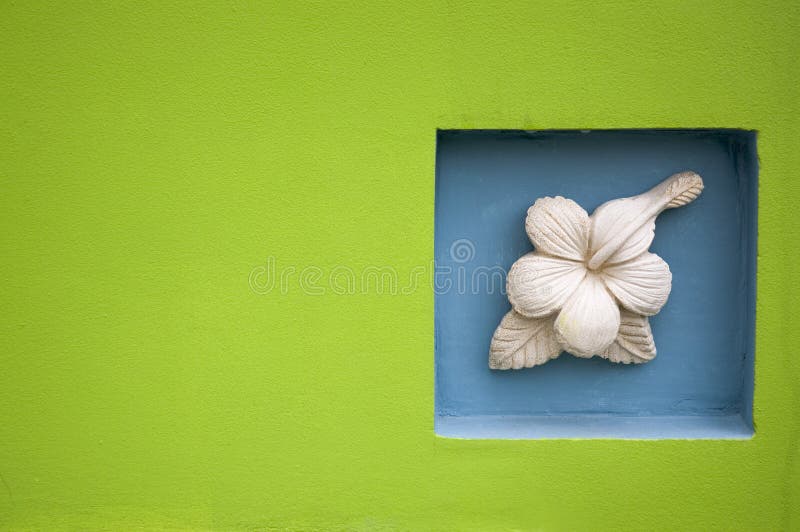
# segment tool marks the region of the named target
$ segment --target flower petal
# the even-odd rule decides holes
[[[574,201],[559,196],[539,198],[528,210],[526,221],[526,230],[537,251],[549,255],[579,261],[585,260],[588,247],[588,242],[590,223],[588,213]]]
[[[604,264],[615,264],[629,260],[647,251],[654,237],[655,223],[655,216],[649,213],[650,202],[649,198],[642,195],[631,198],[624,198],[610,201],[598,207],[591,216],[591,226],[590,247],[593,253],[588,266],[593,269],[598,269]]]
[[[625,308],[637,314],[648,316],[658,313],[666,302],[671,290],[671,281],[672,275],[666,262],[657,255],[647,252],[632,260],[621,264],[605,267],[601,274],[608,288]]]
[[[540,318],[554,313],[560,309],[568,298],[575,290],[586,274],[585,266],[581,263],[546,256],[533,252],[525,255],[515,262],[507,276],[507,291],[509,300],[514,309],[524,316],[532,318]]]
[[[691,171],[685,171],[671,176],[647,191],[636,196],[609,201],[596,209],[591,218],[591,226],[590,246],[592,253],[587,264],[590,270],[599,270],[603,264],[618,264],[632,259],[647,251],[654,235],[655,219],[663,210],[680,207],[693,201],[703,191],[703,181],[699,175]]]
[[[595,274],[589,273],[567,301],[555,322],[556,335],[565,350],[577,356],[587,358],[601,353],[613,343],[617,336],[620,325],[620,313],[619,308],[605,287],[603,281]]]

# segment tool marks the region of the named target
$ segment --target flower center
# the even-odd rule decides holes
[[[593,264],[590,260],[594,254],[594,250],[588,249],[584,261],[586,268],[591,272],[599,272],[603,265],[602,263],[598,264]]]

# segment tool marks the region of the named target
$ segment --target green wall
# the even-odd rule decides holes
[[[800,9],[796,2],[557,2],[281,3],[180,3],[166,2],[3,2],[0,6],[0,432],[0,527],[9,529],[182,528],[514,529],[800,530],[800,363],[797,357],[797,210],[800,158]],[[286,293],[257,294],[247,280],[253,270],[275,256],[278,267],[394,266],[403,278],[432,260],[435,128],[636,128],[641,127],[733,127],[759,130],[760,175],[755,438],[748,441],[468,441],[437,438],[433,433],[433,295],[424,286],[410,294],[305,295],[293,276]]]

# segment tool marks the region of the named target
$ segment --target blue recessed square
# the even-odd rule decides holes
[[[435,220],[436,295],[435,316],[435,430],[438,435],[463,438],[750,438],[753,412],[757,167],[755,131],[731,130],[501,131],[439,131],[437,141]],[[575,200],[590,213],[607,200],[640,194],[673,173],[693,169],[703,177],[706,189],[694,203],[680,209],[666,211],[658,217],[651,251],[665,258],[673,274],[672,292],[666,306],[650,321],[658,352],[654,361],[640,365],[615,364],[599,358],[579,359],[566,354],[542,366],[514,371],[489,370],[487,360],[492,333],[510,306],[505,294],[505,274],[516,259],[533,249],[523,227],[527,209],[539,197],[560,195]]]

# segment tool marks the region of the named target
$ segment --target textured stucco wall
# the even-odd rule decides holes
[[[0,528],[239,528],[268,527],[385,529],[800,529],[800,395],[795,316],[800,103],[798,99],[800,13],[795,2],[607,2],[341,3],[5,2],[0,8],[0,450]],[[433,295],[422,287],[410,294],[306,295],[292,276],[286,293],[256,294],[247,281],[253,269],[275,256],[278,268],[394,266],[403,279],[432,260],[435,128],[634,128],[638,127],[738,127],[758,130],[761,157],[755,411],[756,437],[750,441],[471,441],[438,439],[433,433]]]

